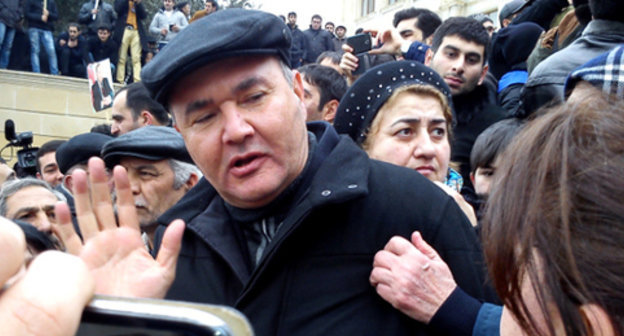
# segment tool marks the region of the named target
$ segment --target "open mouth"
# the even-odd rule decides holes
[[[247,165],[260,156],[253,154],[255,155],[250,155],[243,158],[238,159],[234,161],[233,167],[238,168],[239,168],[243,167]]]
[[[230,164],[230,172],[236,176],[241,177],[245,176],[254,172],[262,166],[262,158],[265,156],[260,153],[249,153],[244,155],[235,157],[232,160]]]

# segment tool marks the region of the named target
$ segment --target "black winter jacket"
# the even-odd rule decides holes
[[[116,43],[121,46],[121,41],[123,37],[123,34],[127,24],[126,23],[128,15],[129,5],[129,0],[115,0],[114,7],[117,14],[117,19],[115,24],[115,28],[114,32],[113,37]],[[147,49],[147,38],[144,26],[142,21],[147,17],[147,12],[142,2],[135,6],[135,11],[137,19],[137,24],[142,47],[143,51]]]
[[[26,7],[25,15],[27,19],[28,24],[30,28],[36,28],[45,30],[54,31],[54,27],[53,23],[58,19],[58,13],[56,4],[54,0],[47,0],[47,9],[49,13],[48,17],[47,22],[43,22],[41,18],[43,13],[43,0],[28,0]]]
[[[316,62],[317,57],[324,51],[334,51],[334,44],[332,40],[332,35],[328,32],[322,29],[315,30],[311,28],[303,32],[307,40],[307,51],[305,61],[308,63],[312,63]]]
[[[204,211],[197,216],[193,210],[183,215],[194,218],[188,223],[183,239],[175,280],[166,297],[172,299],[234,306],[248,317],[257,335],[434,335],[425,325],[415,322],[380,298],[368,281],[374,256],[395,235],[408,237],[417,229],[448,264],[459,286],[477,299],[494,298],[493,292],[485,287],[482,255],[474,231],[455,202],[439,188],[415,171],[370,159],[352,140],[345,136],[339,137],[331,126],[325,123],[309,123],[309,128],[319,140],[317,149],[323,159],[311,180],[299,187],[303,196],[290,211],[256,268],[251,266],[237,227],[227,218],[224,201],[208,185],[204,185]],[[162,237],[160,229],[156,239],[157,248]],[[200,193],[193,189],[195,200]]]
[[[0,2],[0,21],[9,27],[14,28],[18,25],[23,16],[23,9],[25,0],[4,0]]]

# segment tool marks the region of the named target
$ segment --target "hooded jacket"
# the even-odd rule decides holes
[[[439,188],[415,171],[370,159],[350,138],[338,135],[328,123],[308,123],[308,128],[318,140],[310,164],[314,169],[306,168],[296,189],[294,200],[278,230],[256,266],[252,266],[238,225],[228,216],[224,200],[204,183],[203,210],[199,215],[196,209],[182,216],[192,217],[184,234],[175,281],[165,297],[172,299],[233,306],[243,312],[249,319],[257,335],[435,335],[424,325],[409,318],[380,298],[368,281],[374,256],[394,234],[408,237],[417,229],[448,264],[459,286],[478,299],[493,298],[492,291],[484,287],[484,272],[482,256],[474,231],[456,203]],[[162,237],[162,226],[155,239],[158,248]],[[198,200],[196,188],[191,191]]]

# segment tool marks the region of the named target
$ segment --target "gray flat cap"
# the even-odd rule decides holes
[[[290,65],[290,49],[292,37],[290,31],[281,19],[272,14],[256,10],[234,9],[228,9],[213,13],[189,25],[181,32],[144,67],[141,73],[142,81],[155,99],[167,107],[168,94],[175,82],[192,71],[211,62],[230,57],[246,55],[275,55],[280,57],[286,64]]]
[[[123,157],[132,157],[144,159],[152,161],[158,161],[168,159],[174,159],[185,162],[193,163],[186,148],[182,137],[177,131],[170,127],[160,126],[145,126],[122,135],[107,142],[104,146],[101,153],[107,167],[111,168],[118,164]]]

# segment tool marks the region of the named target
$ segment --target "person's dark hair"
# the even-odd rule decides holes
[[[92,133],[99,133],[110,136],[114,137],[114,136],[111,132],[111,125],[109,124],[99,124],[94,126],[90,129],[91,134]]]
[[[188,4],[190,3],[187,1],[181,1],[183,2],[178,2],[175,7],[177,10],[181,11],[183,7],[184,7]]]
[[[364,29],[360,27],[361,28],[357,28],[355,31],[355,33],[356,35],[361,33],[365,30]]]
[[[128,85],[119,90],[116,94],[119,95],[122,91],[127,91],[126,98],[126,105],[132,112],[133,120],[137,120],[143,110],[146,110],[150,112],[160,124],[166,125],[169,121],[169,117],[168,113],[164,107],[150,96],[149,92],[142,82],[136,82]]]
[[[620,22],[624,22],[624,2],[620,0],[589,0],[589,5],[593,18],[597,19],[615,21]]]
[[[34,256],[42,252],[49,250],[61,250],[61,247],[55,239],[50,234],[39,231],[38,229],[31,224],[20,220],[11,220],[15,223],[21,228],[25,236],[27,247]]]
[[[339,65],[340,63],[341,58],[341,54],[335,51],[324,51],[317,57],[316,62],[317,64],[321,62],[324,58],[329,58],[333,64]]]
[[[572,2],[574,7],[575,15],[577,19],[581,25],[586,25],[590,22],[592,18],[592,14],[589,5],[589,1],[587,0],[573,0]]]
[[[471,171],[474,172],[478,168],[490,168],[496,159],[506,148],[514,137],[521,129],[524,123],[520,119],[513,118],[503,120],[495,123],[490,126],[479,135],[475,141],[470,156]]]
[[[393,26],[396,28],[400,21],[408,19],[417,18],[416,28],[422,31],[423,35],[423,38],[427,38],[435,32],[437,28],[441,25],[442,21],[438,15],[430,10],[422,8],[416,8],[412,7],[412,8],[403,9],[395,13],[393,20]]]
[[[322,21],[322,17],[318,14],[314,14],[311,19],[311,20],[316,19],[318,19]]]
[[[484,52],[483,59],[484,65],[488,58],[490,39],[488,32],[478,20],[465,17],[451,17],[443,22],[434,33],[431,49],[435,53],[441,45],[445,36],[456,36],[466,41],[474,43],[478,45],[484,46]]]
[[[335,24],[331,21],[327,21],[325,24],[325,26],[330,25],[334,26],[335,28]]]
[[[69,28],[73,27],[77,28],[78,31],[81,31],[80,25],[78,23],[74,22],[69,22],[67,25],[67,30],[69,30]]]
[[[303,75],[303,79],[309,83],[315,86],[319,89],[320,95],[318,108],[321,109],[325,104],[333,99],[340,101],[347,89],[347,84],[345,78],[338,73],[335,69],[317,64],[309,64],[299,68],[298,71]]]
[[[287,17],[292,16],[298,17],[297,16],[296,12],[292,11],[288,13],[287,16]]]
[[[37,152],[36,157],[36,168],[37,172],[41,174],[41,168],[39,159],[46,154],[53,152],[56,152],[59,146],[60,148],[60,146],[67,141],[63,140],[52,140],[45,143],[41,146]]]
[[[488,16],[482,13],[478,13],[470,15],[467,17],[474,19],[478,21],[482,24],[486,22],[489,22],[494,23],[494,21]]]
[[[564,104],[549,111],[526,125],[509,146],[498,169],[488,202],[482,234],[486,261],[499,296],[529,334],[554,333],[553,313],[560,316],[567,335],[588,335],[592,333],[579,306],[594,303],[607,313],[617,335],[624,334],[624,295],[621,290],[624,285],[624,248],[622,244],[624,240],[624,180],[620,177],[624,168],[624,103],[611,104],[598,95],[586,99],[578,104]],[[523,278],[530,280],[538,302],[542,312],[528,309],[526,299],[522,297]],[[548,330],[538,331],[535,314],[544,314]]]

